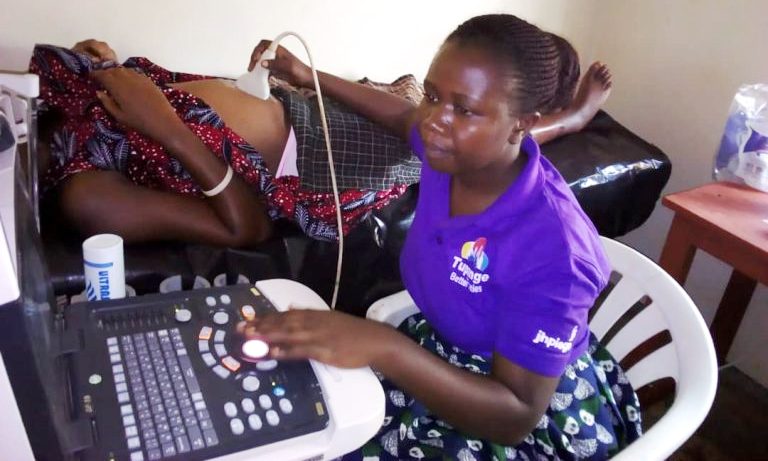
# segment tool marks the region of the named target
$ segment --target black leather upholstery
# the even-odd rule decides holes
[[[668,157],[655,146],[636,136],[604,112],[600,112],[582,132],[560,138],[543,146],[543,153],[559,169],[601,234],[610,237],[620,236],[641,225],[651,213],[672,170]],[[290,223],[278,223],[278,236],[254,249],[238,250],[172,243],[159,243],[125,247],[126,281],[140,294],[157,291],[159,281],[180,273],[187,288],[197,274],[211,281],[217,274],[225,273],[229,283],[234,283],[239,273],[253,280],[276,277],[292,278],[309,286],[330,302],[336,268],[337,244],[310,240]],[[419,185],[414,185],[398,200],[370,216],[346,238],[338,309],[362,315],[374,300],[401,289],[398,264],[400,250],[414,214]],[[47,213],[43,222],[43,238],[55,293],[71,295],[81,292],[84,284],[80,240]]]

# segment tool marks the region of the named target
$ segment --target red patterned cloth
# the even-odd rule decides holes
[[[55,131],[51,147],[52,162],[43,182],[47,191],[69,176],[83,171],[104,170],[119,171],[135,184],[155,189],[203,197],[200,188],[180,163],[162,146],[138,132],[119,124],[102,106],[96,96],[99,84],[87,75],[96,68],[89,58],[72,50],[46,45],[37,45],[30,64],[30,72],[40,75],[40,95],[43,110],[55,109],[63,115],[63,122]],[[338,238],[333,194],[313,191],[302,186],[300,178],[293,176],[274,178],[268,170],[259,152],[226,126],[216,112],[203,101],[189,93],[169,86],[173,83],[210,78],[205,76],[171,72],[143,58],[129,58],[123,65],[146,75],[160,88],[178,115],[212,152],[230,164],[235,172],[252,187],[266,197],[270,219],[286,218],[295,222],[311,237],[323,240],[334,240]],[[385,190],[346,189],[339,193],[345,235],[372,211],[381,208],[406,190],[407,183],[395,183]]]

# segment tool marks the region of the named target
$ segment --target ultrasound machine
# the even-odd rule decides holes
[[[267,312],[300,305],[327,310],[324,300],[304,285],[285,279],[261,280],[252,285],[238,285],[59,306],[48,278],[38,226],[36,179],[29,169],[34,169],[34,136],[36,77],[27,75],[0,75],[0,296],[0,436],[0,458],[12,460],[237,460],[332,460],[361,446],[378,431],[384,417],[384,395],[379,381],[369,368],[340,369],[312,361],[280,361],[250,358],[241,353],[244,344],[235,331],[236,324]],[[27,142],[28,157],[22,155],[17,142]]]

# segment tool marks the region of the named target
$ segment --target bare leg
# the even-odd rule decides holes
[[[544,115],[531,132],[537,143],[542,144],[564,135],[580,131],[594,116],[607,99],[611,91],[612,85],[612,77],[607,66],[600,62],[594,62],[584,75],[571,104],[560,112]]]
[[[272,224],[264,210],[255,210],[247,216],[241,217],[249,223],[241,227],[249,230],[231,229],[223,222],[210,202],[217,198],[201,199],[196,197],[155,190],[136,185],[116,171],[89,171],[76,174],[66,179],[58,188],[59,206],[67,220],[84,235],[108,232],[121,235],[127,243],[155,240],[177,240],[235,247],[250,246],[267,238],[272,230]]]

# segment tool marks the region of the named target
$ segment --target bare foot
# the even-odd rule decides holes
[[[564,135],[580,131],[588,124],[607,99],[611,91],[612,85],[612,77],[607,66],[600,62],[594,62],[583,76],[572,102],[561,111],[544,115],[530,132],[540,145]]]
[[[610,71],[606,65],[598,61],[592,63],[583,77],[572,102],[566,110],[570,113],[574,123],[573,127],[575,131],[579,131],[590,121],[605,102],[610,94],[612,86],[612,77]]]

